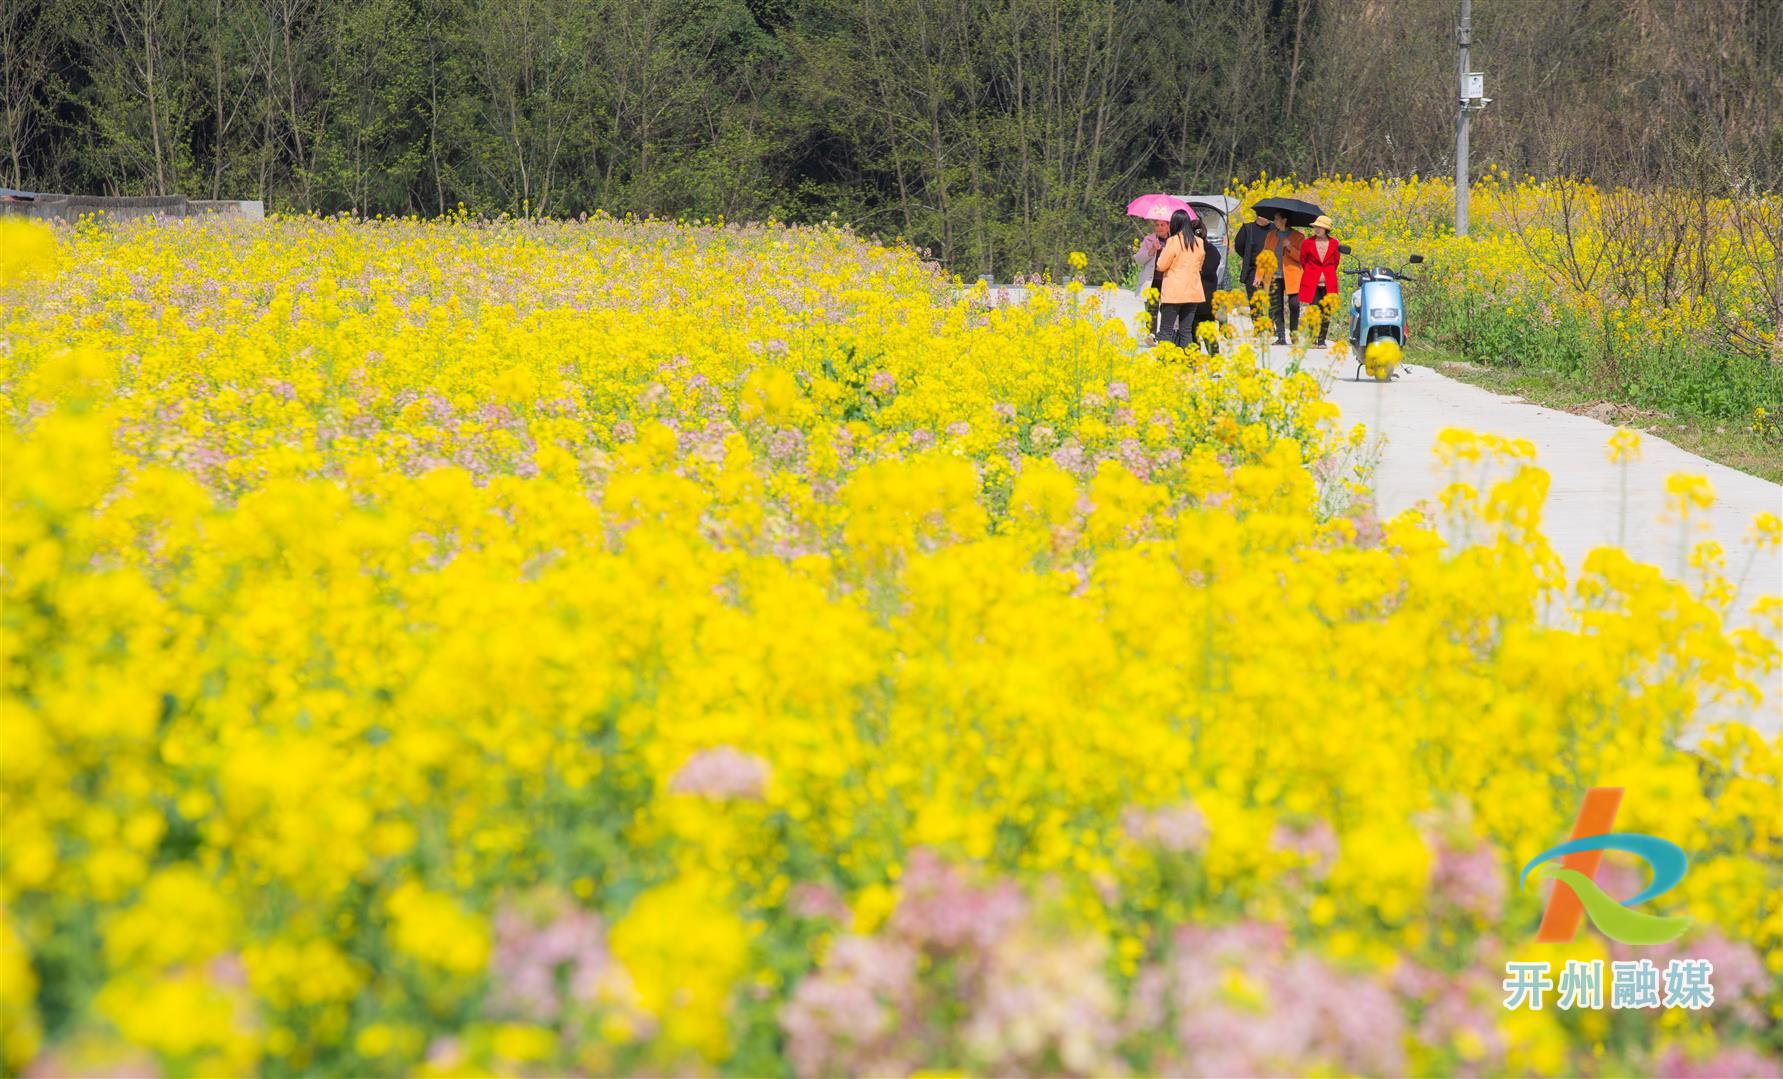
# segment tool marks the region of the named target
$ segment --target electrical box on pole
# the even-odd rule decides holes
[[[1471,92],[1477,78],[1479,89],[1483,93],[1483,74],[1469,72],[1469,50],[1471,43],[1471,0],[1461,0],[1459,21],[1457,26],[1459,98],[1457,116],[1455,170],[1455,231],[1458,236],[1465,236],[1468,232],[1469,133],[1470,103],[1478,95]]]

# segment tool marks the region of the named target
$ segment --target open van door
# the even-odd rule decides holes
[[[1223,285],[1230,286],[1233,275],[1233,261],[1231,257],[1231,233],[1234,228],[1231,219],[1239,206],[1238,199],[1218,193],[1218,195],[1180,195],[1176,196],[1189,204],[1198,216],[1206,225],[1209,242],[1217,246],[1223,254],[1225,266],[1221,275]]]

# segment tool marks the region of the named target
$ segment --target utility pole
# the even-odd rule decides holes
[[[1456,147],[1455,202],[1456,236],[1468,235],[1469,130],[1471,111],[1469,97],[1469,49],[1471,42],[1471,0],[1461,0],[1460,18],[1457,30],[1459,51],[1457,84],[1458,108]]]

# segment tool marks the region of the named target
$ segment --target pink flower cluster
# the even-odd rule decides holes
[[[1041,930],[1028,899],[1008,880],[981,885],[928,850],[911,854],[902,882],[901,898],[885,931],[875,936],[845,935],[837,939],[819,970],[800,984],[780,1016],[791,1059],[799,1075],[901,1075],[934,1061],[943,1045],[956,1044],[971,1069],[997,1075],[1106,1073],[1116,1069],[1115,997],[1107,982],[1102,943],[1095,938],[1061,940]],[[828,907],[818,896],[802,895],[802,907]]]
[[[1328,875],[1340,852],[1337,836],[1330,824],[1321,819],[1312,819],[1296,826],[1278,825],[1272,835],[1271,844],[1274,849],[1295,853],[1304,859],[1313,878],[1322,879]]]
[[[781,1025],[787,1036],[788,1054],[798,1075],[898,1075],[913,1071],[926,1051],[917,1002],[917,951],[908,942],[894,938],[847,935],[836,940],[819,971],[803,980],[781,1013]]]
[[[1122,815],[1122,827],[1127,836],[1139,842],[1152,844],[1171,853],[1190,853],[1204,850],[1209,833],[1205,817],[1192,802],[1178,805],[1148,810],[1130,806]]]
[[[1455,1045],[1460,1037],[1465,1035],[1479,1047],[1473,1059],[1462,1061],[1462,1074],[1488,1074],[1501,1070],[1507,1046],[1498,1024],[1503,1009],[1496,975],[1484,956],[1495,951],[1497,945],[1481,946],[1471,966],[1459,973],[1441,971],[1402,959],[1393,976],[1393,988],[1400,998],[1416,1006],[1418,1018],[1414,1034],[1420,1043],[1431,1046]]]
[[[1309,955],[1289,953],[1284,930],[1254,922],[1219,928],[1184,926],[1177,931],[1169,959],[1140,970],[1125,1024],[1134,1037],[1162,1029],[1169,1035],[1146,1067],[1171,1074],[1212,1076],[1300,1074],[1338,1070],[1357,1074],[1404,1073],[1404,1019],[1395,997],[1383,986],[1358,975],[1346,974]]]
[[[962,953],[981,956],[992,950],[1027,913],[1027,903],[1018,887],[1008,879],[981,886],[969,881],[963,872],[943,861],[931,850],[919,849],[911,853],[902,881],[902,895],[892,919],[893,930],[913,943],[941,954]]]
[[[1653,1074],[1665,1076],[1669,1079],[1783,1079],[1783,1070],[1776,1061],[1766,1058],[1756,1050],[1746,1046],[1726,1047],[1706,1059],[1694,1059],[1680,1048],[1674,1047],[1658,1061]]]
[[[1711,929],[1699,935],[1692,934],[1666,945],[1636,948],[1613,942],[1610,946],[1611,957],[1616,960],[1649,959],[1663,972],[1672,959],[1706,959],[1712,963],[1715,1012],[1737,1019],[1755,1030],[1767,1023],[1762,1001],[1772,982],[1762,958],[1751,945],[1729,939],[1718,930]]]
[[[669,790],[674,793],[691,794],[716,799],[760,799],[765,796],[772,771],[768,762],[760,757],[729,746],[719,747],[698,751],[689,758],[670,780]]]
[[[565,894],[543,888],[503,904],[494,915],[491,1004],[503,1014],[541,1024],[554,1024],[572,1012],[602,1003],[615,1003],[630,1000],[629,978],[608,951],[604,926],[598,914],[580,909]]]
[[[1436,897],[1449,906],[1489,924],[1494,924],[1501,915],[1509,878],[1509,871],[1495,848],[1485,843],[1466,849],[1438,842],[1430,885]]]

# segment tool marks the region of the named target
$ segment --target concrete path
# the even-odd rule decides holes
[[[1746,563],[1742,540],[1758,513],[1783,514],[1783,487],[1701,458],[1647,433],[1642,433],[1640,459],[1627,466],[1625,499],[1623,466],[1609,462],[1605,448],[1615,429],[1590,418],[1534,405],[1459,382],[1415,363],[1389,384],[1356,377],[1353,360],[1339,368],[1324,350],[1312,350],[1302,364],[1327,381],[1327,396],[1343,410],[1344,423],[1364,423],[1384,440],[1375,475],[1376,496],[1383,515],[1391,515],[1432,497],[1454,477],[1436,464],[1432,449],[1441,430],[1451,427],[1530,440],[1551,481],[1543,528],[1572,575],[1593,547],[1619,544],[1633,557],[1678,576],[1691,544],[1712,537],[1723,543],[1734,576]],[[1666,479],[1676,473],[1704,476],[1715,490],[1715,503],[1688,532],[1667,515]],[[1746,586],[1758,592],[1783,592],[1783,565],[1775,557],[1753,566]],[[1287,348],[1272,348],[1269,365],[1280,371],[1289,361]]]
[[[1607,460],[1606,446],[1615,429],[1591,418],[1545,408],[1444,377],[1425,366],[1415,364],[1390,383],[1356,379],[1353,361],[1339,370],[1326,351],[1314,350],[1303,359],[1303,368],[1318,374],[1346,424],[1363,423],[1380,438],[1380,456],[1373,481],[1381,514],[1391,515],[1434,497],[1453,478],[1436,464],[1433,448],[1440,430],[1452,427],[1528,440],[1536,446],[1538,464],[1550,472],[1551,482],[1543,529],[1572,575],[1593,547],[1620,544],[1635,558],[1677,575],[1690,546],[1707,537],[1719,540],[1726,549],[1730,573],[1737,577],[1746,560],[1742,541],[1756,514],[1783,514],[1783,487],[1694,455],[1644,432],[1640,460],[1629,466],[1625,504],[1621,468]],[[1679,472],[1708,478],[1717,499],[1695,530],[1683,532],[1676,521],[1664,522],[1667,477]],[[1749,595],[1783,592],[1783,559],[1774,557],[1753,566],[1744,587]],[[1135,330],[1141,303],[1130,291],[1104,295],[1110,313]],[[1271,348],[1267,364],[1279,372],[1290,362],[1288,348]],[[1020,290],[1010,290],[1010,300],[1020,302]]]

